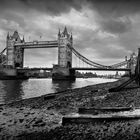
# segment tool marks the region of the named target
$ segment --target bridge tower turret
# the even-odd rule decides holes
[[[7,54],[7,65],[8,65],[14,68],[19,67],[23,67],[23,60],[24,52],[23,52],[24,50],[20,47],[15,47],[14,44],[16,43],[20,43],[24,41],[25,40],[21,40],[19,35],[17,31],[15,31],[12,36],[8,33],[6,42]]]

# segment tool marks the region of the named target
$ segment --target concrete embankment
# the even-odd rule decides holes
[[[71,113],[77,112],[79,107],[114,107],[116,106],[127,107],[131,105],[138,107],[140,106],[140,88],[125,90],[118,92],[108,92],[109,88],[116,86],[122,83],[126,79],[124,79],[114,82],[101,84],[70,90],[68,90],[54,94],[44,95],[44,96],[27,99],[15,102],[0,106],[0,138],[3,139],[52,139],[65,139],[63,140],[72,139],[116,139],[123,138],[121,139],[139,138],[140,134],[140,127],[139,123],[132,122],[116,122],[97,124],[88,124],[70,125],[62,126],[61,123],[62,117]],[[134,86],[133,84],[129,86]]]

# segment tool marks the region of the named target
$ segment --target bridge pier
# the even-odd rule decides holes
[[[60,65],[55,65],[53,66],[52,75],[52,80],[70,80],[74,81],[76,78],[75,74],[75,70],[69,68],[63,67],[58,66]]]

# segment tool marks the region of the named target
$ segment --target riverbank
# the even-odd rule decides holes
[[[130,136],[126,133],[130,132],[132,138],[134,132],[135,138],[140,136],[140,127],[138,123],[127,122],[123,122],[106,124],[98,124],[94,126],[92,124],[82,125],[74,125],[62,126],[61,123],[62,117],[67,114],[77,112],[79,107],[97,107],[118,106],[127,107],[131,105],[138,107],[140,107],[140,88],[136,88],[122,91],[118,92],[108,92],[108,88],[114,87],[122,83],[126,79],[124,79],[114,82],[101,84],[70,90],[68,90],[54,94],[43,95],[43,96],[19,101],[0,106],[0,137],[4,139],[31,139],[35,138],[39,139],[65,139],[63,140],[70,139],[101,139],[105,138],[108,139],[122,138],[122,136]],[[134,85],[132,83],[131,87]]]

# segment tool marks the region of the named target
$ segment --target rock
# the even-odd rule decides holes
[[[36,113],[34,112],[29,113],[32,114],[32,115]]]
[[[3,128],[0,127],[0,132],[1,132]]]
[[[98,92],[100,90],[97,89],[93,89],[95,90],[91,90],[91,92]]]
[[[34,117],[29,123],[29,124],[35,121],[36,119],[36,117]]]
[[[33,106],[30,108],[35,109],[38,107],[36,105],[31,105]]]
[[[4,110],[3,109],[3,107],[0,107],[0,111]]]
[[[42,123],[43,122],[42,118],[40,118],[36,120],[35,123],[36,124]]]
[[[19,121],[21,124],[24,120],[25,119],[19,119]]]
[[[8,116],[8,113],[4,112],[3,115]]]
[[[40,119],[37,119],[33,125],[33,127],[40,127],[41,125],[41,127],[46,125],[46,122],[43,121],[42,118],[38,118]]]
[[[54,108],[53,104],[52,106],[48,106],[47,109],[49,110],[53,108]]]
[[[55,95],[46,95],[45,97],[44,95],[44,100],[54,99],[55,97]]]
[[[54,112],[50,112],[50,115],[54,115]]]
[[[29,115],[27,114],[23,115],[26,117]]]
[[[42,122],[38,124],[33,124],[33,127],[42,127],[46,125],[46,123],[44,122]]]
[[[15,120],[14,123],[15,125],[17,122],[17,120]]]
[[[30,128],[30,125],[28,124],[25,125],[26,128]]]
[[[39,124],[39,126],[43,126],[42,127],[46,125],[46,122],[43,122]]]

